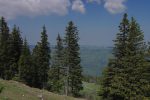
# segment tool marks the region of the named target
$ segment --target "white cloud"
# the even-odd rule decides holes
[[[74,0],[72,4],[72,10],[77,11],[81,13],[85,13],[85,7],[83,2],[81,1],[83,0]]]
[[[9,19],[14,18],[17,16],[33,16],[44,15],[53,14],[64,15],[68,13],[68,8],[70,5],[70,0],[0,0],[0,16],[3,16]]]
[[[86,9],[85,10],[86,3],[90,3],[95,2],[98,4],[101,4],[100,7],[103,3],[104,5],[104,6],[109,12],[114,14],[123,12],[127,7],[124,4],[125,1],[128,1],[126,0],[0,0],[0,16],[4,16],[5,18],[10,19],[14,18],[18,16],[30,16],[30,17],[42,15],[48,15],[52,14],[65,15],[67,14],[69,9],[73,9],[71,10],[76,11],[82,13],[82,14],[85,13]]]
[[[126,10],[126,5],[125,7],[124,2],[127,0],[105,0],[104,3],[105,1],[104,6],[109,12],[113,14],[120,13]]]

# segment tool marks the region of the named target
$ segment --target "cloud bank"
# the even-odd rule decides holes
[[[73,12],[74,11],[84,14],[86,11],[86,3],[90,3],[94,2],[98,4],[100,5],[98,6],[104,5],[104,8],[109,12],[113,14],[119,13],[123,12],[127,7],[123,4],[127,1],[125,0],[0,0],[0,16],[3,16],[7,18],[8,19],[12,19],[17,17],[18,16],[30,16],[30,17],[42,15],[52,15],[50,14],[64,15],[68,14],[70,8]]]
[[[5,16],[7,18],[14,18],[18,16],[36,16],[40,15],[53,14],[64,15],[68,13],[68,8],[70,5],[70,1],[68,0],[0,0],[0,16]]]
[[[105,0],[104,3],[105,1],[104,6],[109,12],[113,14],[120,13],[126,10],[126,6],[124,4],[126,0]]]

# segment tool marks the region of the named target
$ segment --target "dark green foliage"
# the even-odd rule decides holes
[[[2,92],[4,88],[5,87],[0,84],[0,93],[2,93]]]
[[[63,69],[64,71],[63,66],[64,68],[63,64],[63,60],[64,62],[63,57],[64,57],[63,54],[64,54],[63,49],[63,41],[58,33],[57,42],[57,46],[56,44],[54,55],[53,53],[52,65],[49,72],[49,80],[48,84],[49,83],[51,87],[50,91],[54,91],[55,92],[60,93],[60,92],[62,89],[64,81],[63,78],[64,75],[62,74],[64,74],[63,71],[64,73]]]
[[[9,34],[9,29],[6,22],[5,23],[5,19],[2,17],[0,21],[0,68],[1,78],[6,79],[11,79],[16,75],[18,74],[18,61],[21,54],[22,42],[21,35],[20,37],[20,32],[19,27],[18,29],[15,25],[11,34]]]
[[[46,83],[47,83],[48,79],[48,72],[50,65],[49,67],[50,63],[50,49],[48,41],[48,37],[46,33],[46,29],[44,25],[43,30],[41,33],[41,41],[39,42],[38,43],[34,49],[33,52],[33,59],[36,70],[37,76],[37,81],[36,79],[37,84],[36,82],[37,87],[42,88],[43,88]]]
[[[148,86],[146,86],[146,90],[147,90],[145,94],[146,94],[147,98],[148,97],[150,96],[150,44],[149,42],[147,47],[149,48],[147,48],[146,57],[145,58],[147,63],[146,66],[145,70],[143,74],[144,78],[148,81]]]
[[[124,61],[124,57],[126,53],[126,47],[127,35],[129,32],[129,20],[127,18],[127,14],[125,14],[123,20],[122,18],[122,22],[120,24],[119,29],[120,31],[117,35],[117,37],[115,41],[114,39],[115,47],[113,48],[113,52],[114,58],[109,60],[108,68],[107,69],[104,76],[105,77],[103,81],[103,86],[104,88],[103,93],[103,97],[104,99],[107,98],[111,100],[122,100],[125,95],[122,91],[125,91],[123,90],[127,87],[124,87],[124,83],[126,83],[125,74],[123,74],[124,72],[125,66]]]
[[[10,79],[8,77],[10,73],[9,62],[10,59],[8,58],[10,57],[8,48],[9,46],[9,41],[8,43],[9,39],[9,29],[6,22],[4,18],[2,17],[0,20],[0,77],[4,79]]]
[[[133,99],[141,99],[145,97],[145,93],[147,92],[146,87],[148,88],[148,83],[147,79],[145,79],[144,75],[146,67],[145,54],[146,47],[144,41],[144,34],[141,30],[140,27],[134,18],[132,18],[131,21],[130,26],[130,30],[128,36],[127,48],[126,59],[125,58],[126,63],[126,67],[127,67],[125,71],[128,72],[127,77],[128,83],[128,88],[129,90],[127,94],[128,98]]]
[[[84,73],[83,77],[83,81],[86,82],[90,83],[94,83],[98,84],[100,82],[100,78],[102,77],[95,76],[85,75]]]
[[[22,46],[23,42],[22,44],[22,38],[21,37],[19,28],[14,25],[14,27],[10,35],[9,44],[9,49],[10,53],[9,51],[10,57],[10,62],[9,60],[10,64],[10,70],[11,74],[10,78],[13,78],[15,75],[16,77],[19,72],[18,69],[18,63],[22,50]]]
[[[39,61],[38,57],[39,59],[38,51],[39,53],[39,47],[38,46],[40,45],[36,45],[33,50],[32,57],[33,65],[36,70],[33,72],[35,73],[34,76],[35,84],[34,82],[34,87],[41,88],[43,87],[41,86],[42,84],[39,80],[38,76],[39,70],[39,64],[38,66],[39,62],[37,61]]]
[[[20,81],[21,81],[30,86],[34,86],[35,81],[34,77],[35,78],[34,76],[35,74],[35,70],[36,70],[33,65],[32,63],[32,59],[29,47],[26,39],[25,38],[24,42],[21,55],[19,61],[19,77]]]
[[[79,50],[80,50],[78,42],[79,38],[78,36],[78,32],[77,28],[71,20],[66,28],[65,44],[65,67],[67,67],[69,76],[68,77],[68,83],[69,87],[68,89],[69,93],[75,96],[78,96],[79,95],[79,91],[83,89],[82,84],[82,68],[80,64],[81,60],[80,59],[80,55]]]
[[[103,91],[102,95],[104,99],[109,100],[143,100],[145,97],[147,89],[146,88],[148,85],[149,87],[148,82],[144,76],[146,63],[145,60],[145,49],[144,38],[143,33],[134,18],[132,18],[130,24],[129,21],[127,18],[127,14],[125,14],[123,19],[119,27],[120,31],[117,35],[117,37],[115,41],[115,46],[113,51],[113,55],[114,55],[113,59],[110,59],[107,70],[105,70],[104,77],[102,85],[103,85]]]

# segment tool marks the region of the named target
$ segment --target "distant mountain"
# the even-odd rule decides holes
[[[81,60],[81,64],[83,68],[83,73],[87,75],[88,73],[88,75],[97,76],[101,75],[101,73],[104,67],[106,67],[108,62],[109,57],[111,57],[112,49],[111,47],[106,47],[90,46],[80,46]],[[54,51],[54,45],[51,46],[52,52]],[[34,45],[32,45],[30,46],[31,50],[34,48]]]
[[[83,67],[84,71],[84,74],[86,74],[94,76],[99,76],[101,73],[104,67],[106,67],[108,62],[109,57],[111,57],[112,49],[113,48],[105,47],[87,46],[81,46],[81,52],[80,50],[81,54],[81,61],[82,59],[81,63]]]

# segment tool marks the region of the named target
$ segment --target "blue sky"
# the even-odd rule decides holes
[[[43,25],[45,24],[47,28],[49,39],[50,44],[55,44],[55,40],[58,33],[59,33],[63,36],[64,36],[65,30],[66,24],[67,26],[68,21],[72,20],[78,27],[80,39],[80,44],[82,45],[105,46],[112,46],[113,44],[112,40],[115,39],[116,34],[118,31],[118,26],[122,18],[123,13],[127,12],[129,16],[129,18],[133,15],[141,26],[141,28],[144,32],[146,41],[150,40],[150,19],[149,21],[150,15],[149,11],[150,9],[150,0],[12,0],[0,0],[0,16],[4,16],[7,20],[11,29],[14,24],[15,24],[21,28],[23,38],[25,35],[27,39],[30,44],[36,44],[37,40],[38,42],[40,38],[40,33]]]

